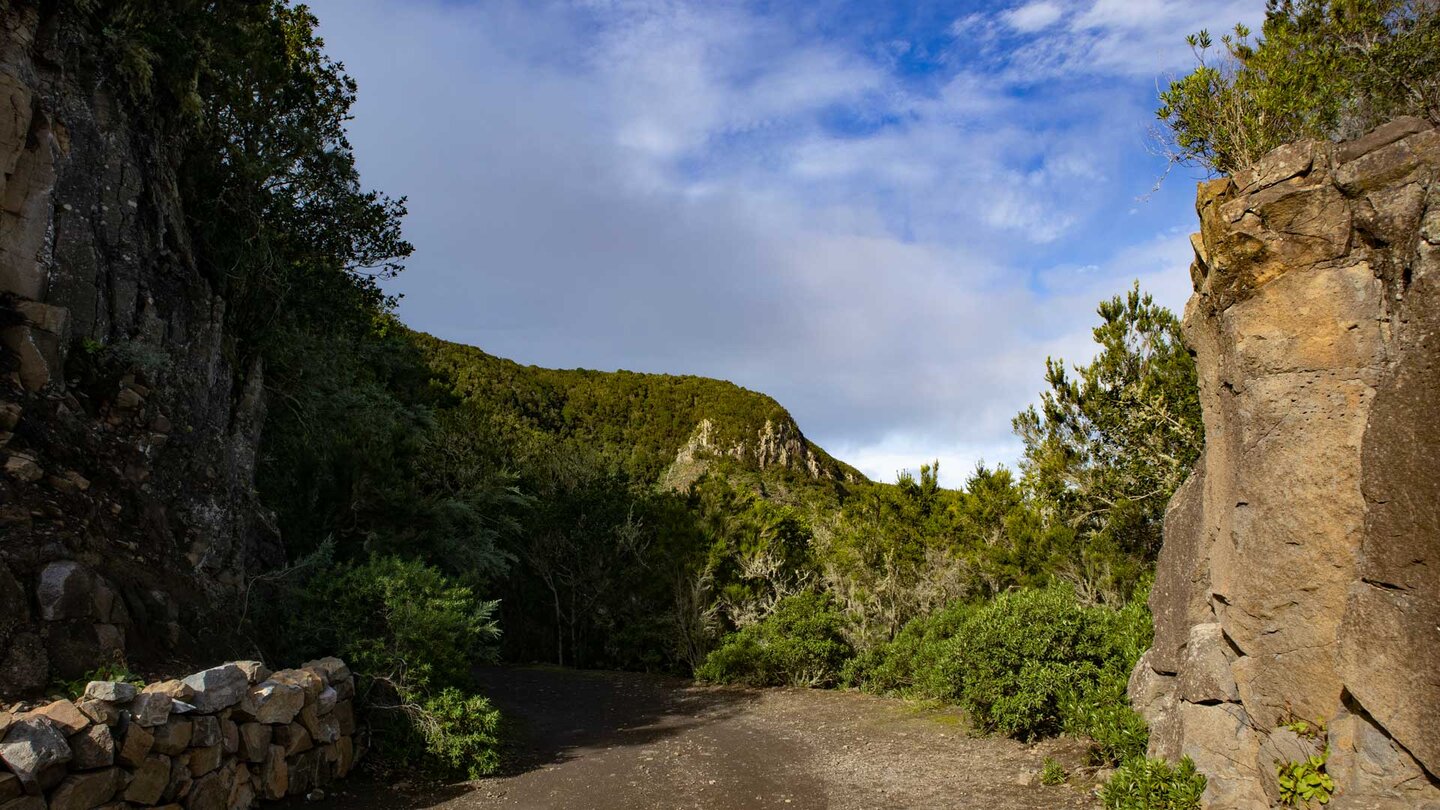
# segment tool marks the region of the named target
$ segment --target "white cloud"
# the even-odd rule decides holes
[[[958,61],[929,83],[912,82],[892,68],[896,39],[887,35],[876,52],[811,35],[739,4],[614,0],[572,4],[493,0],[473,5],[423,0],[314,0],[328,44],[358,78],[361,90],[353,136],[366,182],[411,198],[407,232],[418,252],[395,288],[407,296],[400,313],[414,326],[530,364],[710,374],[771,394],[796,414],[808,436],[882,480],[938,455],[948,484],[958,484],[978,459],[1012,463],[1016,449],[1008,421],[1040,388],[1047,353],[1084,360],[1095,302],[1143,275],[1147,287],[1169,285],[1189,256],[1183,234],[1094,236],[1133,203],[1134,136],[1146,112],[1129,97],[1071,82],[1046,95],[1024,95],[983,62]],[[1102,2],[1067,7],[1042,1],[1010,11],[1043,40],[1058,31],[1084,30],[1089,46],[1131,24]],[[989,30],[998,10],[953,29]],[[1193,217],[1187,201],[1175,210],[1178,222]],[[1159,219],[1152,206],[1135,219]]]
[[[1007,26],[1020,33],[1034,33],[1051,27],[1062,19],[1065,12],[1061,5],[1053,0],[1034,0],[1000,15]]]

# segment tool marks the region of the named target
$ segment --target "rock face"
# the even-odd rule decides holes
[[[1193,294],[1183,324],[1197,359],[1207,445],[1196,472],[1171,501],[1151,604],[1156,622],[1155,642],[1132,682],[1132,698],[1152,722],[1152,756],[1191,756],[1210,781],[1206,796],[1209,807],[1269,807],[1283,726],[1297,719],[1328,724],[1329,771],[1339,787],[1333,808],[1440,806],[1440,475],[1440,131],[1417,119],[1400,119],[1348,144],[1305,142],[1278,148],[1248,172],[1202,184],[1197,198],[1202,230],[1194,237]]]
[[[0,538],[0,696],[34,693],[57,677],[71,679],[122,652],[137,663],[204,640],[188,631],[232,610],[246,573],[280,561],[279,545],[254,494],[254,462],[263,413],[263,370],[235,346],[226,304],[193,255],[177,173],[180,149],[91,67],[95,30],[68,5],[14,0],[0,16],[0,285]]]

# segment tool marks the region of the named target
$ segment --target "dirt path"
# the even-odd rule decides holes
[[[593,810],[803,808],[974,808],[978,810],[1047,810],[1099,807],[1086,786],[1041,787],[1036,776],[1046,755],[1077,765],[1084,752],[1073,742],[1055,741],[1030,747],[1011,740],[970,737],[956,713],[858,693],[792,689],[760,690],[700,687],[681,680],[636,674],[507,667],[482,674],[484,691],[512,718],[517,739],[508,776],[433,789],[404,784],[383,787],[352,779],[321,801],[303,803],[307,808],[448,808],[585,808]]]

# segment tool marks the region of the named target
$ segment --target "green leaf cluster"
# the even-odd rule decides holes
[[[1226,174],[1244,170],[1277,145],[1303,139],[1335,139],[1355,136],[1398,115],[1418,115],[1440,125],[1440,7],[1430,0],[1268,0],[1265,20],[1258,39],[1244,25],[1221,37],[1219,49],[1207,30],[1187,38],[1199,62],[1193,72],[1174,81],[1161,94],[1162,105],[1157,112],[1165,128],[1167,146],[1174,160]]]
[[[696,672],[696,678],[719,683],[736,683],[754,686],[795,686],[822,687],[836,685],[845,662],[854,652],[843,636],[845,618],[827,595],[806,593],[787,598],[765,619],[729,635]]]
[[[1136,757],[1122,764],[1100,790],[1100,796],[1107,810],[1199,810],[1207,781],[1203,775],[1197,772],[1194,763],[1188,756],[1175,765],[1163,760]]]
[[[1329,754],[1328,748],[1321,753],[1310,756],[1304,760],[1296,762],[1277,763],[1276,768],[1281,803],[1288,807],[1309,807],[1328,804],[1335,790],[1335,784],[1332,777],[1324,771]]]

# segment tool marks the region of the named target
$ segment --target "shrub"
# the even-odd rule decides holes
[[[1198,810],[1207,779],[1196,771],[1193,761],[1185,756],[1176,767],[1163,760],[1135,757],[1123,764],[1100,790],[1100,796],[1107,810]]]
[[[1050,786],[1054,786],[1062,784],[1068,780],[1068,774],[1062,765],[1056,759],[1047,757],[1044,761],[1040,775],[1040,780],[1043,785]]]
[[[473,779],[496,772],[499,765],[498,755],[500,714],[484,697],[465,693],[453,687],[444,689],[436,696],[426,699],[418,716],[425,752],[451,772],[463,773]]]
[[[302,633],[318,641],[318,650],[337,649],[356,670],[414,688],[440,688],[468,683],[474,665],[493,660],[499,631],[493,617],[497,603],[478,599],[469,588],[454,582],[438,570],[419,562],[384,556],[361,564],[341,565],[321,573],[308,583],[306,597],[311,604]]]
[[[1211,57],[1212,39],[1204,30],[1188,38],[1199,63],[1192,73],[1171,83],[1161,95],[1162,107],[1156,112],[1167,128],[1171,158],[1226,174],[1246,168],[1275,146],[1301,138],[1350,138],[1397,115],[1418,115],[1440,125],[1440,7],[1431,0],[1269,0],[1260,39],[1253,41],[1244,25],[1220,39],[1224,52]]]
[[[492,772],[498,765],[497,738],[498,714],[484,698],[469,692],[473,666],[493,660],[499,631],[493,619],[496,603],[477,599],[471,590],[421,562],[384,557],[324,569],[304,584],[290,630],[306,655],[337,650],[360,676],[376,745],[397,763],[428,765],[438,771],[476,776]]]
[[[1038,590],[1022,590],[1003,594],[976,611],[959,629],[941,666],[949,681],[951,694],[980,727],[1023,738],[1054,734],[1066,729],[1083,730],[1091,721],[1076,714],[1085,708],[1104,706],[1123,700],[1123,684],[1150,639],[1149,625],[1141,605],[1121,611],[1099,606],[1081,606],[1068,586]]]
[[[726,636],[695,673],[698,679],[720,683],[736,683],[754,686],[829,686],[835,684],[847,659],[853,655],[853,650],[842,634],[845,618],[828,595],[806,593],[788,597],[780,602],[773,613],[761,621]]]
[[[941,668],[950,640],[974,611],[975,605],[957,601],[939,611],[910,620],[891,641],[866,651],[847,662],[842,677],[843,684],[876,693],[893,693],[909,696],[933,698],[950,697],[950,685]]]

